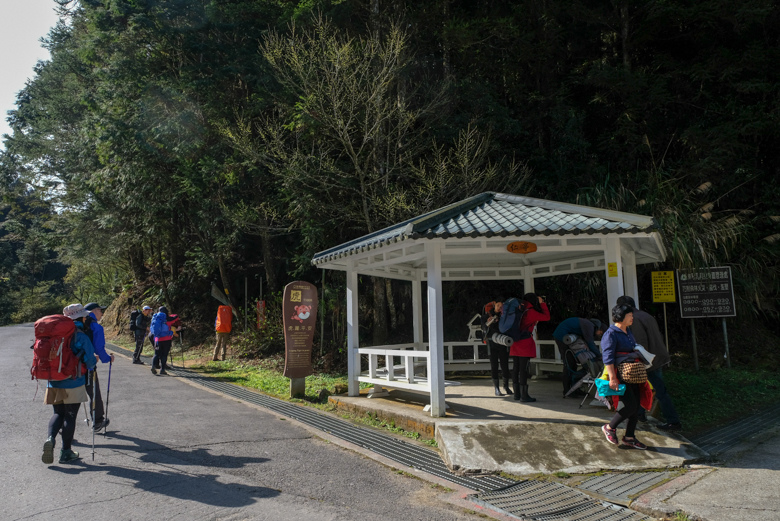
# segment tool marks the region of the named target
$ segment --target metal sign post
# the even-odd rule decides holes
[[[678,283],[681,295],[680,304],[681,318],[691,318],[693,339],[695,347],[695,329],[693,325],[693,318],[706,318],[723,317],[722,321],[725,346],[724,356],[728,368],[731,366],[725,317],[736,317],[736,310],[730,266],[699,269],[695,270],[678,270]]]

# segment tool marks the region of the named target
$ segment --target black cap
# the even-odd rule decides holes
[[[91,311],[98,308],[102,310],[105,310],[107,306],[100,306],[98,303],[92,302],[84,306],[85,311],[86,310]]]
[[[167,315],[168,313],[168,311],[166,307],[165,306],[161,306],[160,308],[159,306],[158,312],[163,313]]]

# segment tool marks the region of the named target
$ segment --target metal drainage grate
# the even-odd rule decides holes
[[[692,442],[711,455],[721,454],[737,446],[741,441],[749,438],[757,432],[773,427],[780,423],[780,404],[752,416],[735,421],[697,436],[689,437]]]
[[[626,508],[593,499],[581,492],[557,483],[527,480],[498,491],[490,491],[468,496],[467,499],[507,514],[531,521],[577,520],[582,521],[649,521],[651,518]]]
[[[480,491],[504,488],[517,482],[498,476],[460,476],[452,474],[436,451],[370,429],[357,427],[351,423],[320,412],[315,409],[300,406],[255,392],[230,383],[222,382],[201,374],[178,367],[171,367],[177,375],[216,391],[250,403],[264,407],[276,413],[289,417],[402,464],[436,476],[472,490]],[[117,346],[112,347],[118,351],[133,353]]]
[[[590,478],[575,487],[590,492],[609,501],[626,505],[635,497],[641,493],[665,481],[677,476],[679,472],[665,471],[661,472],[623,473],[610,473]]]

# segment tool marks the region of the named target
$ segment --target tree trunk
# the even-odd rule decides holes
[[[158,244],[157,254],[158,260],[158,267],[161,280],[163,293],[165,300],[165,304],[170,307],[169,311],[174,308],[174,304],[171,299],[168,289],[168,285],[165,276],[165,269],[163,260],[162,255],[162,245]]]
[[[230,281],[229,273],[222,256],[218,256],[217,262],[223,291],[224,291],[229,301],[234,313],[237,318],[241,318],[242,314],[238,313],[239,307],[234,295],[230,290],[229,279]]]
[[[394,301],[394,297],[392,289],[392,281],[389,279],[385,279],[385,285],[387,301],[387,307],[389,314],[390,327],[390,331],[396,330],[398,325],[397,314]]]
[[[623,63],[627,70],[631,68],[629,41],[629,15],[628,6],[627,4],[620,7],[621,29]]]
[[[263,262],[265,270],[265,274],[267,283],[267,289],[269,294],[280,289],[279,286],[276,274],[276,265],[275,261],[271,235],[266,229],[261,238],[262,246]]]
[[[146,279],[148,272],[144,262],[144,250],[142,245],[138,245],[130,248],[129,253],[129,260],[134,279],[138,283]]]

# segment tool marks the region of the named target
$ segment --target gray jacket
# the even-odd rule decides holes
[[[665,345],[665,342],[655,318],[648,313],[635,308],[633,314],[634,320],[630,329],[637,343],[643,346],[652,354],[656,355],[650,370],[656,370],[661,368],[670,362],[670,357]]]

